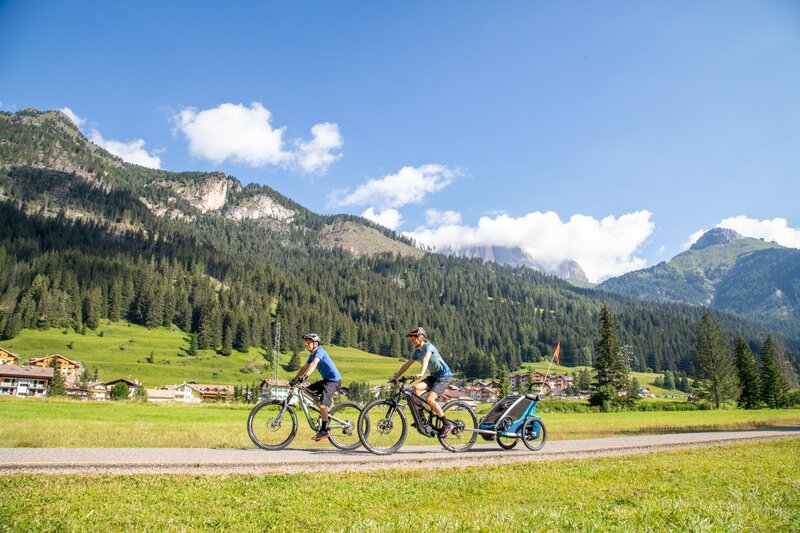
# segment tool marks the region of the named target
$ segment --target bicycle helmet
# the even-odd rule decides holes
[[[321,339],[319,335],[315,333],[308,333],[303,335],[303,339],[306,340],[311,340],[313,341],[321,344]]]
[[[427,334],[424,328],[420,327],[416,327],[409,331],[410,332],[406,335],[409,336],[418,336],[420,335],[427,338]]]

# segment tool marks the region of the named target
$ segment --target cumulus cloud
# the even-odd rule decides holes
[[[315,124],[311,129],[312,139],[308,141],[298,140],[294,141],[297,150],[286,149],[284,137],[286,127],[273,127],[271,112],[259,102],[254,102],[249,107],[239,104],[225,103],[211,109],[184,108],[173,117],[178,130],[188,138],[190,153],[196,157],[209,160],[216,165],[228,160],[256,167],[271,165],[291,166],[296,165],[307,172],[323,172],[342,155],[333,153],[344,144],[337,125],[330,123]]]
[[[390,229],[395,230],[402,222],[402,217],[398,210],[394,209],[385,209],[379,212],[377,212],[372,206],[363,212],[361,216]]]
[[[65,107],[59,110],[66,115],[78,128],[82,127],[86,121],[80,117],[68,107]]]
[[[800,248],[800,228],[793,228],[789,226],[787,219],[778,217],[771,220],[763,220],[755,219],[742,215],[733,217],[729,217],[722,220],[716,227],[732,229],[746,237],[759,238],[769,241],[773,241],[783,246],[794,248]],[[689,245],[693,244],[706,230],[699,230],[691,235]]]
[[[136,164],[150,168],[161,169],[161,162],[159,157],[150,154],[144,149],[145,141],[141,139],[125,142],[104,139],[100,133],[96,130],[91,131],[89,138],[92,142],[113,154],[118,156],[127,162]]]
[[[456,225],[461,223],[461,214],[452,210],[448,210],[443,212],[436,209],[427,209],[425,212],[425,227],[441,226]]]
[[[332,164],[336,161],[341,158],[341,154],[332,153],[332,151],[341,148],[343,141],[337,124],[327,122],[314,125],[311,129],[313,139],[307,142],[297,141],[298,149],[296,157],[301,168],[308,173],[323,172]]]
[[[476,226],[468,226],[457,223],[423,226],[404,234],[419,242],[437,249],[456,247],[488,245],[517,246],[528,252],[546,268],[554,268],[564,260],[571,259],[579,263],[590,280],[595,282],[646,266],[646,260],[635,255],[636,251],[652,233],[655,228],[650,211],[642,210],[617,217],[608,216],[600,220],[580,214],[573,215],[569,220],[563,222],[556,212],[532,212],[520,217],[513,217],[506,214],[482,217]]]
[[[381,210],[394,209],[410,204],[421,204],[426,194],[434,193],[448,186],[457,177],[457,172],[443,165],[430,164],[417,167],[404,166],[399,172],[380,179],[369,180],[352,191],[345,189],[336,190],[331,195],[331,203],[336,206],[365,205]]]

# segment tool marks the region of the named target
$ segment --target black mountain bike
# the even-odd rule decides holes
[[[320,413],[317,404],[318,398],[297,383],[290,383],[289,391],[285,400],[271,399],[262,401],[253,408],[249,415],[247,424],[249,437],[255,445],[266,450],[280,450],[289,445],[295,437],[298,429],[298,420],[293,405],[299,405],[311,429],[317,432],[320,428],[320,417],[312,415],[312,412]],[[362,408],[357,403],[348,401],[334,406],[329,413],[329,428],[331,445],[343,450],[353,450],[361,446],[356,426]]]
[[[442,407],[446,418],[454,424],[452,432],[446,437],[441,436],[442,423],[429,406],[417,395],[412,387],[404,386],[414,379],[410,377],[402,377],[395,381],[390,398],[373,401],[364,407],[358,422],[358,436],[365,448],[374,454],[387,455],[394,453],[401,447],[407,436],[408,426],[404,408],[407,405],[413,419],[413,425],[421,435],[431,438],[436,437],[444,448],[452,452],[463,452],[469,450],[476,441],[478,420],[475,413],[465,402],[458,400],[450,401]]]

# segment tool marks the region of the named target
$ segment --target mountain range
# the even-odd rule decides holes
[[[793,335],[800,330],[800,250],[784,247],[772,242],[742,236],[732,229],[716,228],[705,233],[686,251],[676,256],[670,261],[604,281],[596,288],[658,302],[678,302],[710,307],[735,314],[764,324],[787,335]]]
[[[150,327],[177,326],[198,340],[201,348],[212,348],[222,353],[258,345],[270,351],[280,323],[284,348],[300,348],[299,332],[315,330],[328,342],[386,355],[404,354],[411,349],[402,333],[412,325],[424,325],[453,366],[467,375],[484,376],[546,356],[561,341],[563,363],[591,364],[598,312],[605,301],[619,318],[620,339],[631,346],[633,369],[692,371],[695,328],[709,296],[687,301],[674,297],[662,304],[576,287],[554,276],[542,274],[535,260],[519,249],[495,247],[453,252],[451,256],[419,250],[410,240],[361,217],[346,215],[319,216],[266,185],[248,184],[224,173],[170,172],[129,164],[88,141],[64,114],[31,110],[0,114],[0,335],[11,338],[23,328],[90,326],[100,318],[127,319]],[[756,348],[774,330],[729,313],[717,313],[725,330],[742,335]],[[734,272],[750,258],[742,254],[723,279],[709,278],[715,289],[712,303],[735,299]],[[788,356],[798,360],[799,335],[783,327]],[[580,266],[567,263],[561,277],[581,278]],[[692,295],[705,285],[697,281],[684,290]],[[729,302],[727,309],[738,311],[737,304]]]

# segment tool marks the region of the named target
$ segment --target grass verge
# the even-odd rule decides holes
[[[0,522],[8,531],[207,530],[265,531],[797,531],[800,521],[800,439],[788,439],[638,456],[441,470],[393,470],[359,473],[248,476],[146,475],[124,476],[98,475],[72,476],[12,475],[3,477],[4,498],[0,499]]]

